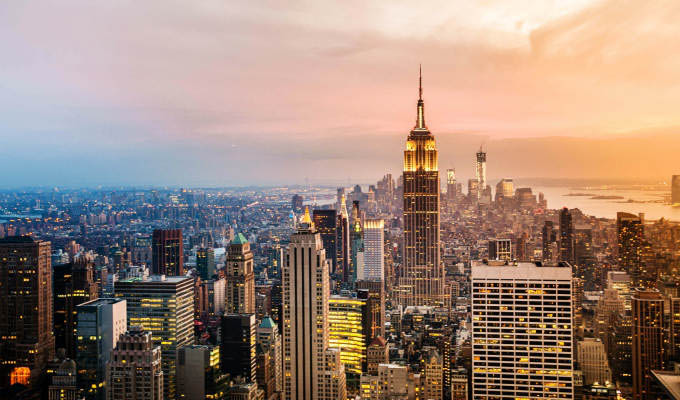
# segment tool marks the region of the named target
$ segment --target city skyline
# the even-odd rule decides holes
[[[489,171],[505,170],[516,178],[543,176],[609,178],[625,174],[633,178],[663,178],[676,172],[670,159],[680,148],[680,139],[672,137],[680,124],[674,108],[679,99],[676,46],[670,38],[677,36],[680,6],[673,2],[619,4],[611,1],[546,2],[537,4],[493,2],[480,5],[447,3],[427,8],[402,3],[388,9],[374,2],[318,5],[298,2],[286,6],[207,2],[189,7],[148,1],[133,13],[126,3],[100,5],[73,1],[55,6],[32,4],[2,4],[0,46],[4,56],[0,117],[6,122],[0,130],[0,167],[10,172],[2,186],[132,184],[240,186],[246,184],[298,183],[331,179],[372,181],[387,168],[399,171],[398,140],[410,124],[416,65],[423,63],[429,108],[428,121],[438,133],[443,168],[455,167],[461,177],[471,175],[469,157],[482,143],[489,152]],[[612,161],[631,157],[646,161],[612,172]],[[532,164],[518,161],[526,147],[543,155]],[[38,161],[15,149],[32,147],[47,149]]]

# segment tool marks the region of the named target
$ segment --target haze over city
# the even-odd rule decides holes
[[[0,167],[4,171],[2,187],[46,185],[268,185],[281,183],[373,181],[387,169],[396,172],[401,168],[400,150],[409,127],[413,125],[418,65],[422,63],[428,127],[438,136],[441,167],[455,167],[460,177],[473,176],[473,153],[483,144],[489,155],[489,178],[515,177],[668,179],[680,147],[678,105],[680,101],[680,3],[673,1],[635,2],[603,1],[489,1],[480,3],[442,1],[429,3],[360,1],[338,2],[238,2],[204,1],[192,3],[158,1],[68,2],[3,2],[0,6],[0,120]]]

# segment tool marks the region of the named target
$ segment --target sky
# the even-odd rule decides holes
[[[646,1],[594,0],[485,0],[377,1],[373,0],[317,1],[159,0],[102,2],[87,0],[0,1],[0,183],[0,187],[43,185],[254,185],[375,181],[387,171],[399,173],[405,139],[415,120],[418,65],[422,63],[426,120],[440,147],[440,169],[455,168],[463,180],[472,175],[475,150],[482,144],[488,151],[489,177],[630,178],[661,178],[680,171],[675,162],[680,146],[680,2],[673,0]]]

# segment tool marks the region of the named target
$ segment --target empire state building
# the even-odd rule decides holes
[[[404,155],[403,186],[403,202],[404,242],[403,267],[400,275],[398,293],[399,303],[405,306],[435,305],[443,305],[445,300],[443,287],[444,273],[440,260],[439,186],[438,155],[435,140],[425,124],[424,111],[424,103],[422,97],[422,72],[419,79],[419,99],[417,105],[417,121],[407,140]]]

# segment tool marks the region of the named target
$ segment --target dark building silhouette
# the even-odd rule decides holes
[[[196,259],[196,263],[197,269],[202,280],[208,280],[212,278],[216,271],[215,257],[213,248],[201,248],[197,250]]]
[[[152,274],[157,275],[177,276],[184,274],[183,261],[183,241],[181,229],[173,229],[167,230],[163,229],[153,230],[152,243]]]
[[[331,261],[332,273],[335,273],[337,268],[337,248],[336,246],[337,236],[338,216],[336,210],[330,209],[315,209],[313,212],[313,220],[314,224],[321,236],[323,246],[326,251],[326,258]]]
[[[542,255],[543,261],[552,261],[554,255],[553,252],[552,244],[556,242],[557,238],[557,234],[554,225],[553,221],[545,221],[542,231]]]
[[[564,207],[560,212],[559,223],[560,234],[559,238],[560,248],[560,261],[565,261],[573,264],[575,259],[574,252],[574,228],[572,220],[572,216],[568,208]]]
[[[63,348],[68,358],[75,359],[76,353],[76,329],[77,323],[76,306],[96,298],[98,293],[98,286],[94,279],[94,265],[85,258],[79,258],[73,262],[54,266],[53,271],[54,287],[54,325],[55,345],[56,349]]]
[[[622,212],[617,213],[617,245],[619,266],[627,272],[631,276],[632,282],[634,287],[641,286],[646,286],[643,281],[642,248],[644,236],[644,227],[642,218],[633,214]]]
[[[0,339],[0,387],[6,387],[14,382],[33,388],[43,387],[48,382],[41,382],[48,362],[55,356],[55,344],[52,332],[53,312],[51,257],[51,242],[36,240],[28,236],[14,237],[0,239]]]
[[[291,203],[293,210],[297,211],[301,211],[303,208],[303,197],[298,194],[294,194],[292,198]]]
[[[364,330],[366,334],[366,343],[367,347],[376,337],[385,337],[384,327],[385,323],[384,319],[385,307],[385,290],[383,281],[368,281],[360,280],[356,282],[357,288],[357,297],[366,301],[366,315],[363,316]]]
[[[636,290],[632,298],[632,314],[633,318],[632,329],[632,362],[633,400],[650,400],[656,398],[651,382],[653,381],[652,370],[662,370],[664,366],[664,300],[660,292],[653,290]]]
[[[249,383],[256,381],[257,364],[256,347],[256,334],[257,322],[254,314],[225,314],[221,320],[221,332],[220,351],[222,372],[227,373],[234,378],[239,376]]]

